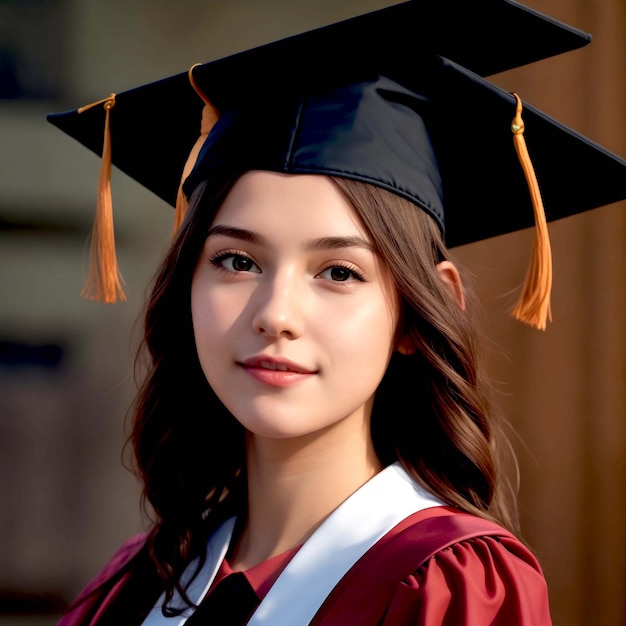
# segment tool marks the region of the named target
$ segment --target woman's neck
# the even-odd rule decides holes
[[[247,444],[248,518],[238,542],[229,560],[235,570],[244,570],[278,554],[302,544],[330,514],[349,496],[383,468],[374,451],[368,428],[366,432],[354,432],[348,437],[336,439],[326,437],[323,432],[296,439],[264,439],[249,435]]]

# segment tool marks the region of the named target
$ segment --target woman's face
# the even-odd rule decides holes
[[[247,430],[260,437],[291,438],[332,429],[344,422],[369,423],[373,396],[392,355],[398,312],[397,298],[386,268],[372,248],[365,231],[347,200],[327,177],[312,175],[290,175],[257,171],[246,173],[234,186],[217,213],[196,266],[191,289],[191,305],[197,353],[206,378],[222,402]]]

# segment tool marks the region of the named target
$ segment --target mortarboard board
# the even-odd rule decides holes
[[[509,130],[518,100],[481,77],[587,44],[590,36],[513,2],[491,0],[475,5],[450,0],[441,3],[407,2],[195,67],[191,75],[181,74],[116,95],[110,127],[114,164],[171,204],[175,204],[190,149],[196,143],[202,106],[198,93],[215,107],[221,118],[195,152],[184,190],[188,195],[199,181],[210,178],[216,163],[227,163],[234,168],[334,174],[371,182],[403,195],[431,214],[445,232],[447,246],[455,246],[531,226],[535,220],[527,180],[515,151]],[[525,105],[526,135],[549,221],[626,198],[626,162],[532,107]],[[48,116],[50,121],[97,153],[103,152],[102,127],[110,122],[100,107]],[[169,114],[157,133],[145,112],[156,103]],[[584,184],[590,170],[594,172],[593,183]]]

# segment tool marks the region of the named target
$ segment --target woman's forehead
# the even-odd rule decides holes
[[[359,237],[370,246],[369,237],[353,206],[331,179],[323,175],[291,174],[254,170],[245,173],[235,183],[219,208],[213,221],[213,226],[220,224],[249,227],[260,233],[271,233],[277,230],[289,231],[311,240],[318,237],[343,236]]]

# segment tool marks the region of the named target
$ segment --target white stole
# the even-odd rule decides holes
[[[429,507],[442,506],[442,502],[426,491],[411,478],[398,463],[394,463],[372,478],[342,503],[318,528],[302,546],[279,576],[248,622],[248,626],[307,626],[324,601],[344,575],[378,540],[409,515]],[[232,517],[218,528],[208,542],[206,560],[203,568],[187,590],[190,598],[198,605],[211,585],[229,546],[235,522]],[[162,595],[144,622],[144,626],[182,626],[194,610],[189,608],[182,616],[167,618],[161,614]],[[182,578],[183,585],[195,571],[195,560],[186,569]],[[182,605],[182,600],[175,594],[174,606]]]

